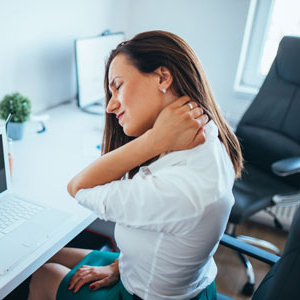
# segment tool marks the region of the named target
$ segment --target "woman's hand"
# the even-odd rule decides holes
[[[197,106],[196,102],[190,101],[190,98],[185,96],[180,98],[164,108],[160,113],[155,122],[154,126],[139,137],[128,143],[102,156],[88,166],[74,177],[68,184],[68,190],[71,196],[75,197],[76,193],[81,189],[92,188],[96,186],[105,184],[119,179],[129,171],[147,161],[165,152],[170,151],[189,149],[205,142],[205,137],[203,127],[208,122],[208,117],[203,114],[203,110]],[[192,110],[187,104],[189,102],[192,106]]]
[[[159,115],[155,122],[150,135],[154,147],[159,147],[160,152],[172,151],[190,149],[205,142],[205,135],[203,127],[208,121],[207,115],[203,114],[203,110],[199,107],[197,103],[192,101],[189,97],[183,96],[164,108]]]
[[[69,283],[69,290],[73,290],[74,293],[78,291],[84,284],[92,282],[88,287],[92,290],[97,290],[103,287],[107,286],[111,286],[115,284],[119,279],[119,274],[118,259],[113,264],[106,266],[97,267],[84,265],[79,268],[73,276]]]

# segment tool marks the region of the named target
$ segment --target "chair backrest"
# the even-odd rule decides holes
[[[294,37],[286,36],[281,40],[278,51],[270,70],[259,92],[238,125],[236,133],[241,143],[243,154],[246,162],[257,167],[262,170],[271,174],[271,164],[278,160],[290,157],[300,156],[300,37]],[[300,188],[300,175],[297,174],[284,179],[287,183]]]
[[[300,300],[300,208],[298,208],[293,220],[282,257],[280,259],[271,269],[267,274],[253,296],[253,300]]]

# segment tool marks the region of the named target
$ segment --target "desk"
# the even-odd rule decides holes
[[[27,122],[24,137],[22,141],[13,142],[13,168],[12,183],[14,192],[25,197],[67,211],[71,217],[43,244],[17,266],[3,276],[0,275],[0,300],[6,296],[65,245],[96,219],[96,215],[90,211],[80,206],[76,202],[67,192],[66,187],[69,180],[85,166],[100,155],[100,151],[95,147],[101,143],[104,124],[104,118],[99,116],[84,113],[77,108],[75,102],[66,103],[44,112],[51,117],[46,123],[47,130],[43,133],[37,135],[36,131],[40,129],[39,124],[35,122]]]

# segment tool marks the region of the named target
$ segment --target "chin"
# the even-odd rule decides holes
[[[129,128],[125,126],[126,127],[123,127],[124,134],[130,137],[136,137],[137,135],[136,136],[135,131],[130,128]]]
[[[125,135],[131,137],[137,137],[141,135],[139,134],[138,134],[129,130],[128,132],[128,130],[124,130]]]
[[[139,128],[140,129],[134,128],[130,128],[125,126],[124,128],[123,126],[123,130],[126,135],[130,137],[136,137],[140,136],[146,132],[148,130],[142,130]]]

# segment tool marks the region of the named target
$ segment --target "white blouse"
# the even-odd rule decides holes
[[[226,226],[231,208],[234,202],[232,188],[235,176],[233,166],[224,146],[218,138],[218,129],[212,120],[205,126],[206,132],[206,143],[189,150],[178,151],[169,153],[146,167],[142,167],[132,179],[119,180],[104,185],[78,191],[75,197],[80,204],[92,210],[102,219],[116,222],[115,235],[118,246],[121,251],[119,262],[121,281],[128,292],[137,295],[145,300],[158,300],[162,299],[183,300],[192,299],[210,284],[215,279],[217,270],[213,257]]]

